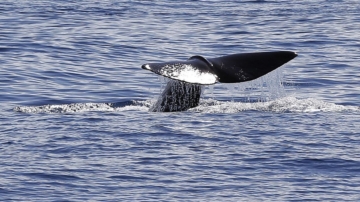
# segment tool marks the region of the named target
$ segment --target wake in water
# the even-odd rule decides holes
[[[12,109],[17,112],[30,113],[75,113],[93,111],[107,112],[118,111],[129,111],[133,110],[138,111],[148,111],[151,105],[151,101],[124,101],[126,102],[108,103],[78,103],[54,105],[31,106],[19,106]]]
[[[299,99],[291,96],[289,97],[280,98],[272,101],[258,102],[243,102],[221,101],[217,101],[213,99],[206,99],[200,100],[200,106],[187,110],[191,112],[210,113],[236,113],[244,111],[260,111],[265,112],[288,113],[300,113],[323,112],[337,112],[356,111],[360,111],[360,108],[356,106],[347,106],[330,103],[311,98],[305,99]],[[74,113],[94,111],[106,112],[129,111],[148,111],[155,104],[156,100],[146,100],[144,101],[133,101],[114,103],[80,103],[56,105],[30,106],[23,106],[15,107],[13,111],[27,113]]]
[[[261,111],[265,112],[288,113],[300,113],[323,112],[333,112],[356,111],[360,111],[360,108],[356,106],[347,106],[334,104],[311,98],[305,99],[298,99],[294,97],[284,97],[273,101],[261,102],[250,103],[234,102],[222,102],[211,99],[203,100],[197,108],[191,109],[188,111],[192,111],[206,113],[235,113],[243,111]]]

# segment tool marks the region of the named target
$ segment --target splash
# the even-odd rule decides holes
[[[199,106],[198,105],[203,87],[201,85],[188,83],[169,79],[163,91],[159,96],[157,101],[150,109],[150,111],[155,112],[164,112],[183,111],[193,107]]]
[[[283,72],[283,68],[278,68],[278,69],[267,74],[257,79],[251,81],[239,83],[229,84],[225,86],[231,95],[232,100],[236,97],[244,97],[246,102],[264,102],[269,101],[280,98],[286,96],[286,90],[283,84],[284,83]]]
[[[209,113],[236,113],[244,111],[261,111],[265,112],[286,113],[303,113],[326,112],[341,112],[356,111],[360,111],[360,108],[357,106],[348,106],[340,105],[319,100],[312,98],[303,99],[299,99],[295,97],[290,96],[277,99],[272,101],[262,102],[245,103],[241,102],[227,102],[217,101],[213,99],[205,99],[201,101],[199,107],[194,108],[189,110],[194,112]]]
[[[304,113],[327,112],[360,112],[360,107],[356,106],[345,106],[327,102],[312,98],[300,99],[292,96],[288,96],[270,101],[262,102],[241,102],[219,101],[210,98],[201,100],[198,107],[196,107],[188,110],[191,112],[210,113],[237,113],[245,111],[256,111],[280,113]],[[17,112],[28,113],[71,113],[94,112],[94,111],[101,112],[111,112],[134,111],[148,111],[156,102],[156,100],[152,99],[150,100],[132,101],[128,101],[127,104],[123,102],[115,103],[80,103],[56,105],[30,106],[19,106],[12,109]]]

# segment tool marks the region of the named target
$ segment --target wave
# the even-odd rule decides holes
[[[243,111],[257,111],[281,113],[301,113],[326,112],[360,111],[360,107],[356,106],[348,106],[331,103],[319,100],[313,98],[301,99],[294,97],[284,97],[272,101],[260,102],[243,102],[223,101],[219,101],[212,99],[202,99],[198,107],[193,108],[187,111],[193,112],[208,113],[235,113]],[[12,109],[17,112],[28,113],[74,113],[94,111],[106,112],[127,111],[148,111],[152,105],[157,101],[155,100],[140,100],[136,101],[130,101],[111,103],[84,103],[62,104],[35,106],[19,106]]]

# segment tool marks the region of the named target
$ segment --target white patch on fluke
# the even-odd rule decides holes
[[[216,75],[209,72],[202,72],[196,68],[190,65],[179,64],[175,64],[173,65],[167,65],[162,68],[159,72],[161,75],[174,79],[187,82],[189,83],[204,84],[215,84],[218,79]]]
[[[146,68],[144,69],[151,70],[150,66],[151,65],[147,64],[143,67]]]

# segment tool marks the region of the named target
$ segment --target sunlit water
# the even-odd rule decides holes
[[[157,1],[122,2],[106,1],[2,1],[0,8],[0,114],[0,149],[1,153],[0,172],[0,201],[267,201],[360,201],[360,162],[359,109],[360,89],[359,85],[360,37],[360,4],[356,1],[321,1]],[[185,60],[191,56],[217,57],[229,54],[273,50],[294,50],[300,55],[278,70],[252,82],[237,84],[218,84],[206,86],[199,106],[184,112],[168,113],[148,112],[165,86],[165,81],[154,74],[140,68],[143,63]]]

